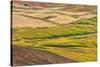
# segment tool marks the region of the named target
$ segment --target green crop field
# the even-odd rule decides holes
[[[20,27],[16,28],[18,27],[12,29],[12,35],[13,33],[12,40],[12,44],[14,45],[18,45],[23,46],[30,47],[34,49],[37,49],[50,52],[54,53],[58,55],[64,56],[64,57],[72,59],[80,62],[89,61],[94,61],[98,60],[96,59],[97,51],[96,53],[97,44],[96,39],[97,41],[96,35],[97,37],[96,23],[97,25],[97,17],[92,17],[94,18],[85,19],[81,19],[77,21],[76,21],[73,23],[59,26],[51,27],[39,27],[35,28],[29,27],[24,27],[18,28]]]

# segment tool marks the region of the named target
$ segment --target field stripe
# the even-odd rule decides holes
[[[97,33],[95,32],[89,32],[87,33],[82,33],[78,34],[80,33],[76,34],[72,34],[60,35],[56,36],[58,35],[54,35],[46,37],[35,37],[37,38],[29,37],[22,37],[25,39],[52,39],[56,38],[65,37],[76,36],[87,35]]]

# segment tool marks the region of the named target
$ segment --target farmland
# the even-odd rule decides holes
[[[19,2],[15,2],[13,5],[12,12],[13,15],[11,16],[13,17],[12,22],[12,44],[15,52],[13,56],[13,60],[17,60],[16,62],[13,62],[14,65],[17,65],[18,61],[19,61],[19,64],[18,65],[28,64],[30,62],[31,64],[45,64],[58,63],[59,63],[61,59],[61,63],[77,62],[81,62],[96,61],[97,55],[97,22],[96,7],[94,6],[85,6],[85,7],[81,5],[80,6],[76,5],[71,5],[57,4],[53,4],[53,6],[51,6],[52,4],[51,3],[45,4],[41,6],[40,7],[38,3],[36,3],[35,7],[33,7],[31,2],[30,6],[31,7],[23,5],[23,3],[19,4]],[[25,64],[24,61],[26,59],[22,59],[21,61],[18,60],[20,58],[18,53],[24,52],[25,49],[25,52],[28,52],[30,51],[29,55],[27,55],[28,57],[31,53],[33,49],[33,54],[36,50],[37,54],[37,60],[33,58],[33,63],[31,60],[27,60],[30,61]],[[47,56],[43,59],[43,56],[40,63],[38,59],[38,53],[39,51],[44,53],[42,54],[39,53],[40,56],[42,56],[46,54],[48,55],[48,57],[52,55],[52,58],[50,58],[52,61],[48,60],[48,63],[42,60],[47,60]],[[54,61],[56,60],[53,60],[55,56],[62,58],[57,62]],[[75,10],[74,7],[77,7]],[[23,63],[21,64],[20,64],[22,61]],[[17,56],[18,58],[18,59],[16,59]],[[42,61],[44,62],[45,63],[42,63]],[[19,48],[19,50],[16,49]],[[29,50],[27,49],[28,47],[29,49]],[[69,9],[72,8],[74,9]],[[25,53],[25,54],[26,57],[26,53]],[[67,59],[65,60],[62,59]],[[67,6],[69,7],[66,7]],[[17,52],[18,51],[20,52]],[[46,52],[48,53],[45,53]],[[32,58],[32,55],[31,56]],[[35,62],[36,60],[36,63]]]

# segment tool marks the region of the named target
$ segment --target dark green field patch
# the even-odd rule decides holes
[[[80,45],[53,45],[55,44],[51,45],[47,44],[48,45],[43,45],[41,46],[51,47],[64,48],[71,48],[82,47],[86,47],[88,46]]]

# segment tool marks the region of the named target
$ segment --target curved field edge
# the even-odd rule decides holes
[[[72,63],[77,62],[77,61],[69,59],[70,58],[66,58],[62,56],[58,55],[57,54],[46,51],[35,49],[33,49],[29,47],[24,47],[16,45],[13,45],[12,47],[13,51],[12,55],[13,53],[12,60],[13,60],[12,63],[13,66],[21,66],[25,65],[23,66],[28,65],[35,65],[39,64],[37,65],[42,64],[53,64],[56,63],[54,64],[59,63]]]

